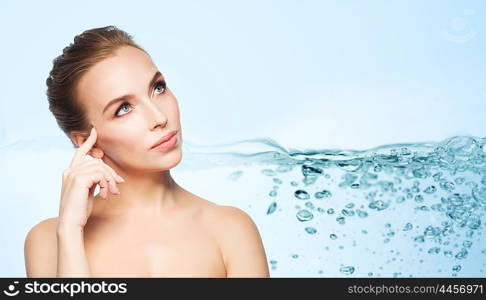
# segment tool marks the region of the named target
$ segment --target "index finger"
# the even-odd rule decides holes
[[[71,162],[70,166],[73,166],[81,162],[92,147],[96,141],[97,137],[97,133],[94,127],[93,127],[88,138],[86,140],[77,150]]]

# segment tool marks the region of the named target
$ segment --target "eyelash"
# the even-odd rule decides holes
[[[158,95],[163,94],[166,92],[166,82],[164,80],[160,80],[156,82],[155,81],[154,88],[156,89],[160,87],[163,87],[164,90]],[[120,106],[119,106],[115,112],[114,116],[117,117],[121,117],[117,115],[119,114],[118,113],[123,106],[124,108],[127,103],[129,106],[129,102],[124,101]]]

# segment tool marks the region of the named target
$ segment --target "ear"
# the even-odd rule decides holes
[[[70,134],[72,140],[74,144],[76,144],[78,148],[84,143],[89,136],[89,132],[83,131],[72,131]],[[102,150],[98,147],[96,141],[95,143],[92,147],[88,153],[91,157],[96,158],[102,158],[104,154]]]

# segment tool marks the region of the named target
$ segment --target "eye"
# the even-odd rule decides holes
[[[123,102],[116,111],[115,114],[116,117],[118,117],[118,113],[121,109],[122,108],[127,106],[125,105],[131,105],[127,102]]]
[[[162,88],[164,90],[159,93],[159,94],[163,94],[166,90],[166,83],[164,80],[160,80],[156,82],[154,86],[155,86],[155,90]]]
[[[158,80],[154,85],[155,89],[153,90],[157,91],[157,89],[162,89],[164,90],[158,93],[157,94],[157,95],[165,93],[166,89],[166,82],[163,80]],[[123,102],[118,108],[115,113],[115,117],[119,117],[119,116],[118,112],[123,108],[131,105],[127,102]]]

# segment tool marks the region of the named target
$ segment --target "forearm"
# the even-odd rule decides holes
[[[74,228],[63,226],[58,226],[57,231],[57,275],[56,277],[91,277],[89,266],[86,255],[84,244],[84,234],[82,228]]]

